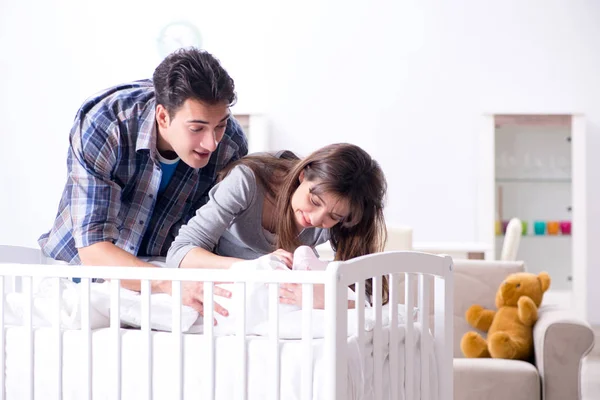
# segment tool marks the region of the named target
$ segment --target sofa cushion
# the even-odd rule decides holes
[[[537,369],[531,363],[515,360],[491,359],[454,359],[454,400],[540,400],[540,380]]]
[[[495,310],[495,294],[502,281],[510,274],[524,271],[525,267],[523,262],[492,261],[470,260],[454,260],[454,353],[454,357],[463,357],[460,347],[460,342],[464,334],[469,330],[476,330],[468,324],[465,318],[465,311],[473,304],[479,304],[484,307]]]

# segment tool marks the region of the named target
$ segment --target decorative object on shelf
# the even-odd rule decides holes
[[[549,235],[557,235],[559,232],[559,223],[556,221],[548,221],[547,224],[547,231]]]
[[[201,48],[202,44],[202,38],[199,30],[193,23],[183,20],[181,21],[174,21],[164,26],[161,30],[157,39],[158,50],[161,57],[165,57],[178,49],[188,47],[194,47]]]
[[[563,235],[571,235],[572,228],[572,224],[571,221],[561,221],[560,224],[560,230]]]
[[[506,230],[506,225],[504,225],[502,221],[503,219],[503,187],[500,185],[498,185],[497,190],[497,201],[496,220],[498,221],[500,233],[498,234],[500,235],[504,234]]]
[[[534,224],[534,233],[537,235],[544,235],[546,232],[546,223],[543,221],[535,221]]]
[[[562,235],[571,235],[572,227],[571,221],[564,220],[566,221],[534,221],[532,225],[533,227],[532,233],[538,236],[549,235],[557,236]],[[503,236],[508,234],[510,221],[504,220],[505,221],[495,220],[495,232],[496,236]],[[521,236],[527,236],[529,233],[529,225],[527,221],[520,221]]]
[[[507,229],[509,222],[508,220],[504,220],[503,222],[502,220],[502,233],[506,235]]]
[[[497,236],[501,236],[503,234],[502,227],[502,222],[498,220],[496,220],[495,223],[495,233]]]
[[[528,234],[528,225],[527,221],[521,221],[522,225],[522,235],[524,235],[524,236]]]

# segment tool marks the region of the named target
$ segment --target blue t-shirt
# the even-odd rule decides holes
[[[164,158],[159,152],[158,157],[162,172],[161,182],[160,184],[158,193],[160,194],[164,192],[174,173],[180,160],[179,157],[175,159],[171,160]]]

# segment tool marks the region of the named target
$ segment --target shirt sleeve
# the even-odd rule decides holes
[[[70,147],[68,160],[69,188],[69,204],[72,223],[72,235],[74,239],[76,248],[86,247],[95,243],[108,241],[113,243],[117,241],[119,234],[118,215],[120,207],[121,187],[111,179],[112,173],[116,165],[119,146],[118,133],[109,134],[110,129],[109,120],[105,115],[96,116],[88,114],[77,118],[70,135]]]
[[[210,190],[208,202],[197,210],[195,216],[181,227],[167,254],[167,267],[179,268],[183,259],[191,249],[199,247],[209,251],[213,251],[223,233],[229,228],[237,216],[250,208],[254,203],[256,195],[256,182],[254,174],[249,167],[238,165],[225,178]]]

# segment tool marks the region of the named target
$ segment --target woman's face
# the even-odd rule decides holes
[[[294,193],[291,200],[291,204],[294,214],[295,222],[298,229],[300,231],[306,228],[314,227],[330,229],[344,219],[348,217],[350,211],[348,201],[338,197],[332,193],[323,193],[319,194],[311,193],[311,188],[320,183],[318,180],[310,181],[304,178],[303,172],[299,176],[300,184]]]

